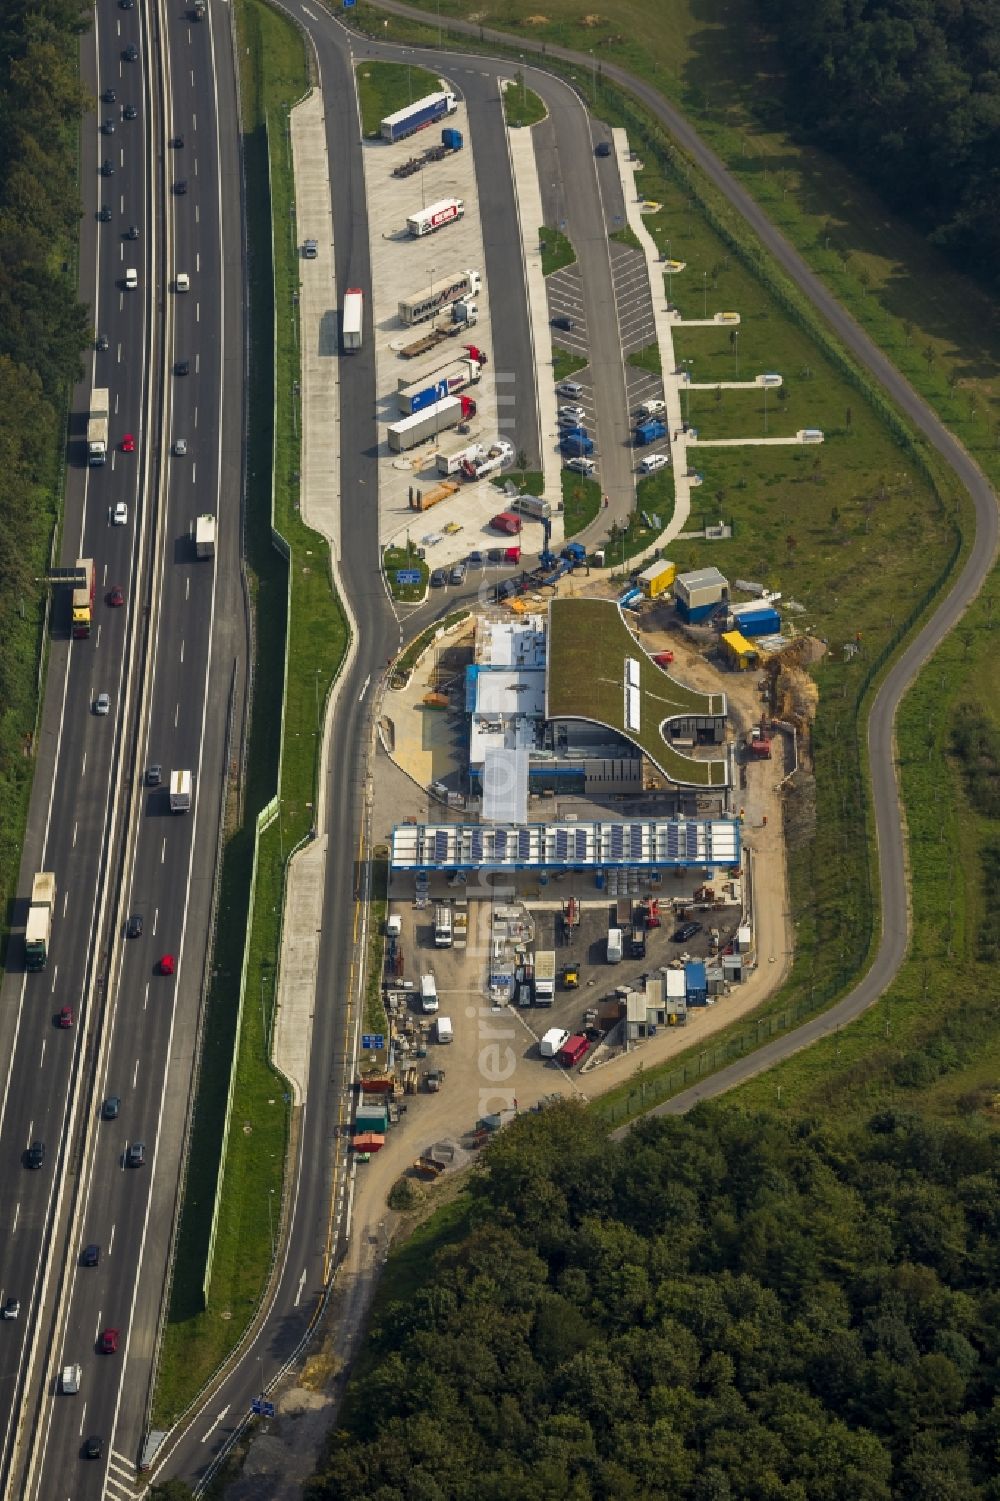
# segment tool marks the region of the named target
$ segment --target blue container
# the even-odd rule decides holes
[[[693,607],[689,607],[685,602],[678,598],[676,604],[678,616],[687,623],[698,623],[707,619],[718,609],[719,601],[708,603]]]
[[[708,994],[706,968],[705,964],[700,961],[691,961],[685,965],[685,976],[686,998],[689,1005],[702,1005],[706,1004]]]
[[[748,612],[735,617],[737,630],[747,638],[776,634],[780,633],[781,622],[779,614],[772,607],[758,611]]]
[[[583,456],[589,456],[593,451],[594,445],[592,440],[584,433],[575,432],[564,435],[560,443],[560,450],[563,455],[576,457]]]
[[[659,419],[652,419],[637,426],[634,431],[634,438],[636,446],[644,446],[659,440],[666,436],[666,427]]]
[[[440,399],[437,388],[432,386],[417,393],[410,399],[409,410],[410,415],[430,406]]]

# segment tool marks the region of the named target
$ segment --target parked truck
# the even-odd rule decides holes
[[[363,291],[357,288],[349,288],[345,294],[341,328],[342,347],[345,353],[356,352],[362,348],[364,307]]]
[[[90,465],[104,465],[107,459],[109,408],[109,391],[105,388],[95,388],[92,393],[87,429],[88,461]]]
[[[421,410],[450,395],[454,396],[471,385],[478,383],[481,377],[481,362],[470,357],[466,357],[414,383],[408,383],[404,380],[399,380],[398,400],[401,413],[408,415]]]
[[[435,463],[438,474],[444,476],[454,475],[463,471],[463,467],[466,462],[474,463],[482,451],[482,445],[475,442],[453,451],[438,451],[435,456]]]
[[[477,293],[481,290],[482,280],[480,272],[474,269],[467,269],[447,275],[437,280],[409,298],[399,301],[397,310],[400,322],[407,326],[412,326],[431,318],[438,312],[461,298]]]
[[[434,348],[447,339],[463,332],[475,325],[478,321],[478,305],[469,298],[464,298],[453,303],[446,317],[420,338],[398,350],[401,358],[411,359]]]
[[[580,1063],[589,1050],[590,1045],[587,1037],[582,1034],[574,1034],[568,1038],[556,1055],[556,1061],[561,1067],[569,1069]]]
[[[498,473],[515,459],[513,446],[507,439],[498,439],[490,446],[478,445],[476,453],[472,456],[464,459],[460,467],[464,479],[477,481]]]
[[[634,441],[636,446],[646,446],[666,437],[666,426],[658,417],[652,417],[638,424],[634,430]]]
[[[462,133],[453,127],[445,127],[441,133],[441,140],[439,144],[424,151],[420,156],[411,158],[392,169],[392,177],[400,179],[407,178],[424,169],[427,165],[443,160],[448,156],[462,149],[464,144]]]
[[[95,592],[95,571],[93,559],[77,559],[76,567],[78,580],[74,585],[72,596],[72,639],[84,639],[90,636]]]
[[[190,770],[173,770],[170,775],[169,792],[169,804],[171,813],[183,813],[191,810],[192,777]]]
[[[206,12],[206,5],[205,0],[194,0],[194,2],[189,8],[187,13],[190,20],[195,22],[199,22],[203,20]]]
[[[537,519],[550,519],[552,509],[550,503],[543,498],[529,494],[523,494],[516,497],[511,503],[511,509]]]
[[[588,457],[594,452],[594,442],[589,436],[585,429],[565,430],[561,435],[559,445],[561,454],[565,457]]]
[[[454,113],[458,107],[454,93],[441,91],[426,96],[382,119],[380,129],[382,139],[390,143],[396,142]]]
[[[194,537],[195,541],[195,555],[197,559],[205,559],[212,558],[215,552],[216,532],[216,517],[208,512],[196,517]]]
[[[435,947],[451,947],[453,942],[452,921],[452,911],[447,905],[441,904],[435,908],[435,920],[434,937]]]
[[[412,237],[419,238],[435,232],[449,223],[456,222],[464,216],[464,200],[456,198],[445,198],[407,217],[405,226]]]
[[[43,969],[47,961],[53,915],[56,897],[56,883],[54,873],[43,872],[34,875],[25,935],[25,963],[28,970],[35,971]]]
[[[554,999],[556,979],[556,957],[554,951],[536,951],[534,980],[535,1004],[541,1006],[551,1006]]]
[[[420,512],[424,512],[443,502],[458,492],[460,485],[455,481],[443,481],[426,491],[420,489],[412,490],[409,501],[409,509]]]
[[[539,1047],[540,1055],[545,1058],[555,1058],[571,1037],[566,1029],[552,1028],[545,1033],[541,1039]]]
[[[476,410],[475,402],[465,396],[446,398],[389,426],[387,430],[387,439],[390,452],[402,452],[474,415]]]

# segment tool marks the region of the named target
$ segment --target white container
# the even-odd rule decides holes
[[[453,1040],[453,1028],[451,1019],[445,1016],[441,1016],[437,1018],[436,1027],[436,1039],[439,1044],[450,1044]]]
[[[438,1012],[439,1006],[435,978],[432,974],[421,975],[420,986],[421,1009],[426,1014],[432,1014]]]

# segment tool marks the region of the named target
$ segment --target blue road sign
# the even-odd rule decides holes
[[[350,8],[354,6],[357,0],[343,0],[343,8]]]
[[[421,577],[419,570],[401,569],[396,571],[396,583],[401,587],[412,585],[418,587]]]
[[[275,1409],[274,1404],[269,1401],[260,1398],[252,1400],[251,1407],[252,1414],[266,1418],[275,1418]]]
[[[385,1038],[384,1034],[362,1034],[362,1048],[365,1050],[382,1050],[385,1046]]]

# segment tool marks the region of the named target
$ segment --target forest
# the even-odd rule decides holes
[[[6,0],[0,8],[0,466],[4,479],[0,492],[0,797],[7,816],[0,822],[0,900],[6,901],[17,866],[22,829],[20,816],[30,784],[38,659],[46,587],[37,581],[47,564],[61,487],[66,404],[70,386],[82,376],[81,353],[89,338],[86,309],[77,300],[75,255],[79,229],[78,130],[84,99],[78,76],[78,38],[86,23],[79,0]]]
[[[785,106],[790,123],[817,145],[838,155],[876,187],[885,201],[981,277],[996,286],[1000,269],[1000,7],[992,0],[835,0],[789,5],[786,0],[756,0],[784,64]]]
[[[581,1108],[569,1103],[522,1119],[491,1145],[470,1185],[462,1223],[430,1251],[406,1297],[377,1305],[369,1342],[308,1501],[474,1498],[478,1501],[670,1498],[675,1501],[995,1501],[1000,1497],[1000,1143],[987,1122],[941,1123],[886,1109],[859,1124],[793,1120],[702,1105],[685,1118],[644,1121],[624,1142],[611,1142]]]

